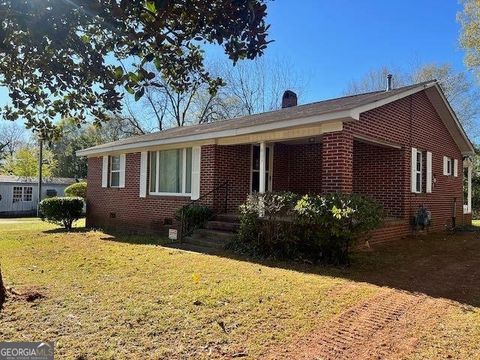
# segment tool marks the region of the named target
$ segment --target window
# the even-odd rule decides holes
[[[33,191],[33,187],[27,186],[29,187],[15,186],[13,188],[13,195],[12,199],[13,203],[22,202],[30,202],[32,201]]]
[[[422,192],[423,172],[423,155],[422,151],[418,150],[416,152],[417,156],[416,157],[415,180],[415,192],[420,193]]]
[[[111,156],[110,159],[110,186],[113,187],[119,187],[120,183],[120,156]]]
[[[150,185],[149,189],[151,194],[191,194],[192,184],[192,148],[185,148],[183,149],[178,149],[150,152]]]
[[[444,172],[443,170],[444,175],[449,176],[455,175],[454,174],[454,159],[450,158],[451,157],[444,156]]]
[[[20,202],[22,201],[23,191],[23,189],[24,188],[15,186],[14,188],[13,186],[13,203]]]
[[[33,188],[31,187],[24,187],[23,190],[23,200],[24,202],[28,202],[32,201]]]

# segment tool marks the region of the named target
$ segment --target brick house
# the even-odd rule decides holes
[[[374,233],[374,240],[382,241],[409,235],[412,230],[411,221],[421,205],[431,211],[432,229],[438,231],[453,226],[471,222],[471,164],[468,157],[475,152],[436,80],[405,87],[350,96],[297,106],[295,93],[286,91],[281,110],[212,123],[178,128],[130,138],[82,150],[77,153],[88,158],[87,226],[112,227],[156,231],[175,226],[175,210],[197,199],[218,211],[235,212],[250,192],[289,191],[300,193],[354,192],[370,196],[382,204],[387,216],[384,226]],[[468,197],[464,200],[463,183],[466,172],[468,176]],[[227,198],[224,192],[228,186]]]

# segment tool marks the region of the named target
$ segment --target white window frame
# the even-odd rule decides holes
[[[415,193],[422,193],[423,187],[423,152],[418,149],[416,150],[415,165],[414,173],[415,177]],[[417,180],[418,175],[420,176],[419,189],[417,186]],[[418,170],[418,166],[419,160],[420,158],[420,170]]]
[[[121,178],[120,180],[122,170],[121,161],[121,156],[119,155],[113,155],[109,157],[109,187],[114,188],[120,188],[121,186]],[[118,173],[118,185],[112,185],[112,177],[113,173]],[[118,158],[119,165],[119,169],[117,170],[113,170],[113,158]]]
[[[180,193],[172,192],[167,192],[151,191],[151,184],[150,184],[152,176],[151,173],[151,161],[150,159],[151,153],[156,153],[156,179],[155,189],[159,190],[159,180],[160,158],[159,153],[165,150],[151,151],[149,153],[148,168],[149,172],[148,187],[149,195],[162,196],[180,196],[191,197],[193,184],[192,183],[192,179],[191,182],[190,192],[186,193],[186,178],[187,176],[186,171],[187,165],[186,161],[187,157],[187,150],[192,149],[192,163],[191,170],[193,174],[193,149],[190,147],[186,147],[188,148],[170,149],[169,150],[182,150],[182,182],[181,186],[182,190]],[[191,179],[193,178],[193,175],[191,175]]]

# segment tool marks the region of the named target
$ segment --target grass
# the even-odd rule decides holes
[[[346,270],[285,263],[254,263],[238,259],[185,252],[159,246],[164,240],[154,237],[111,235],[98,231],[85,231],[81,226],[70,233],[59,232],[55,226],[34,220],[0,220],[0,263],[6,284],[21,293],[34,288],[46,297],[33,303],[9,300],[0,314],[0,339],[11,341],[55,340],[58,358],[88,359],[147,358],[198,358],[229,357],[240,352],[247,352],[251,358],[259,358],[267,349],[274,349],[305,335],[325,324],[342,311],[374,297],[384,285],[414,292],[405,282],[391,283],[380,276],[383,268],[388,276],[396,269],[403,276],[402,267],[408,267],[408,259],[384,247],[378,250],[356,254],[352,268]],[[470,294],[464,301],[453,306],[438,325],[437,333],[427,330],[430,341],[419,343],[418,355],[458,348],[456,354],[471,353],[474,345],[480,343],[479,313],[476,294]],[[430,243],[421,253],[432,251]],[[424,288],[426,294],[433,290]]]

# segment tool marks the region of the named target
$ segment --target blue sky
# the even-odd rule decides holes
[[[385,65],[394,67],[407,68],[415,63],[450,63],[458,70],[464,70],[463,53],[458,44],[459,25],[456,21],[456,13],[462,8],[456,0],[408,0],[396,1],[364,0],[360,1],[334,0],[277,0],[268,3],[269,9],[268,21],[271,25],[271,39],[275,40],[267,50],[267,56],[287,58],[296,68],[298,72],[308,74],[309,82],[303,98],[298,99],[303,103],[341,95],[349,81],[360,78],[369,71]],[[0,104],[7,102],[6,92],[0,88]],[[222,52],[218,50],[209,55],[215,57]]]
[[[268,53],[274,55],[287,55],[298,68],[302,69],[311,76],[308,91],[302,103],[340,95],[350,80],[359,78],[370,70],[376,69],[384,65],[403,68],[407,68],[415,63],[451,63],[457,70],[464,70],[463,51],[459,46],[458,39],[460,28],[456,20],[456,13],[462,8],[456,0],[408,0],[396,1],[364,0],[360,1],[334,0],[305,0],[297,1],[277,0],[269,4],[269,20],[272,25],[271,30],[272,38],[276,41],[268,48]]]

